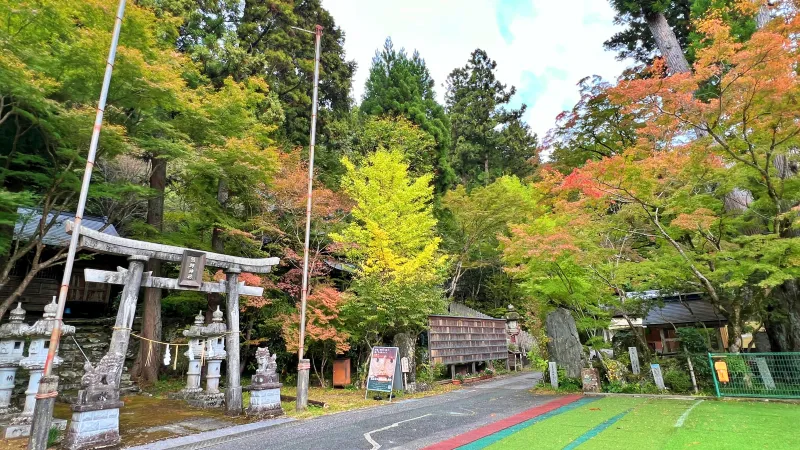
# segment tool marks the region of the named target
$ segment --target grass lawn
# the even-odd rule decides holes
[[[610,397],[587,403],[573,409],[537,422],[485,447],[489,449],[562,449],[566,448],[595,449],[685,449],[800,449],[800,435],[794,427],[800,423],[800,405],[762,402],[700,401]]]

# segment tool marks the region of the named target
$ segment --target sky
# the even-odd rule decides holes
[[[497,64],[497,77],[504,84],[517,86],[514,106],[524,103],[528,105],[525,120],[542,138],[555,122],[555,118],[561,111],[572,108],[579,97],[577,84],[580,79],[596,73],[613,82],[629,63],[616,61],[614,53],[604,51],[602,43],[620,28],[612,23],[614,14],[607,0],[323,0],[323,6],[328,9],[344,32],[346,57],[357,62],[358,68],[354,78],[353,96],[360,104],[372,59],[387,37],[391,37],[396,48],[403,47],[410,53],[417,49],[425,60],[436,83],[436,94],[443,102],[445,78],[454,68],[464,66],[473,50],[482,47]]]

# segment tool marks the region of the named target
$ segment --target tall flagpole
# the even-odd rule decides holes
[[[58,307],[50,339],[50,343],[42,377],[36,399],[31,435],[28,445],[28,450],[42,450],[46,449],[58,384],[58,377],[52,375],[52,365],[58,349],[66,300],[78,242],[80,226],[85,207],[92,175],[104,112],[113,69],[123,16],[127,0],[120,0],[115,18],[112,38],[94,124],[78,202],[66,261],[58,298]]]
[[[316,37],[313,94],[309,152],[308,183],[305,236],[302,280],[300,326],[298,353],[298,371],[296,405],[296,411],[302,411],[307,409],[310,361],[304,358],[304,346],[306,322],[306,311],[308,292],[310,236],[311,222],[314,157],[316,129],[316,123],[318,108],[318,87],[322,26],[316,25],[314,33]],[[297,29],[306,32],[311,32],[307,30]]]

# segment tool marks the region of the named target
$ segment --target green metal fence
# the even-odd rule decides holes
[[[783,353],[709,353],[709,362],[711,366],[717,397],[754,397],[777,398],[800,398],[800,353],[787,352]]]

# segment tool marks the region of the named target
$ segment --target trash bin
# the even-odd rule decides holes
[[[338,359],[334,361],[333,366],[333,387],[344,387],[351,384],[351,371],[350,358],[344,359]]]

